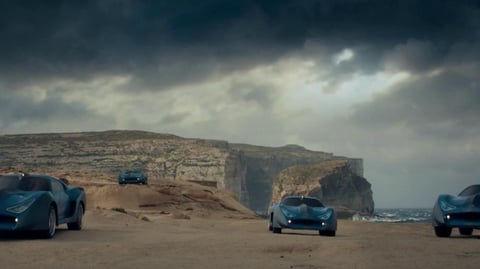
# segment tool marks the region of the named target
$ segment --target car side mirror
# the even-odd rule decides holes
[[[67,185],[69,185],[69,181],[68,180],[64,178],[62,178],[58,179]]]

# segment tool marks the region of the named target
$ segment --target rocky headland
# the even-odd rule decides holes
[[[272,196],[272,203],[278,203],[285,195],[300,195],[318,197],[324,204],[335,208],[339,217],[348,217],[356,213],[368,214],[372,214],[374,209],[374,203],[372,197],[371,185],[366,179],[352,172],[348,164],[348,160],[333,160],[315,164],[293,166],[285,169],[276,176],[273,187]]]

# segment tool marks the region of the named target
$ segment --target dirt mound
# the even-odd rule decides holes
[[[98,174],[82,174],[81,172],[54,174],[41,171],[28,171],[32,173],[45,174],[67,179],[70,185],[84,187],[87,198],[87,209],[105,209],[132,215],[144,220],[151,220],[161,216],[168,216],[179,219],[188,219],[192,217],[212,217],[217,216],[231,218],[254,218],[255,214],[250,210],[239,203],[231,192],[191,182],[162,180],[163,181],[151,181],[149,185],[119,185],[114,178],[108,175]],[[0,169],[0,174],[12,172],[19,172],[11,169]]]
[[[71,184],[76,185],[83,186],[87,195],[87,209],[109,209],[124,213],[137,215],[139,217],[148,220],[160,215],[167,215],[175,218],[206,217],[214,216],[251,218],[255,217],[254,213],[242,205],[235,199],[231,193],[211,187],[204,186],[193,183],[166,181],[152,183],[149,185],[119,185],[115,183],[93,183],[78,181],[72,181]]]

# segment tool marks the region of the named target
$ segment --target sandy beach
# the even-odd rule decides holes
[[[480,261],[480,239],[478,235],[471,237],[462,237],[455,231],[451,238],[436,238],[429,223],[396,224],[357,222],[341,219],[336,237],[322,237],[313,231],[302,231],[286,230],[281,234],[273,234],[267,231],[266,221],[262,219],[250,219],[213,215],[207,218],[176,219],[166,215],[147,221],[117,211],[93,209],[86,212],[84,229],[80,231],[69,231],[61,225],[54,239],[49,240],[5,237],[0,239],[0,258],[3,268],[445,268],[449,267],[464,268],[477,268]]]
[[[83,186],[87,195],[87,208],[84,218],[84,228],[80,231],[69,231],[65,225],[58,226],[54,239],[39,239],[32,235],[10,236],[0,236],[0,254],[1,268],[225,268],[442,268],[452,267],[463,268],[477,268],[480,261],[480,234],[477,230],[472,237],[460,236],[455,229],[451,238],[436,238],[430,223],[377,223],[339,219],[337,237],[322,237],[315,231],[304,231],[284,229],[281,234],[274,234],[268,231],[266,220],[257,216],[236,201],[231,193],[216,188],[180,181],[161,181],[147,185],[120,185],[107,179],[71,181],[71,185]]]

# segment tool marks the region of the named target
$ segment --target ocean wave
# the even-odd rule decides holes
[[[387,223],[400,223],[423,222],[429,222],[431,219],[431,209],[417,208],[411,209],[401,208],[393,209],[376,209],[374,215],[370,216],[362,216],[356,213],[351,220],[358,221],[378,222]]]

